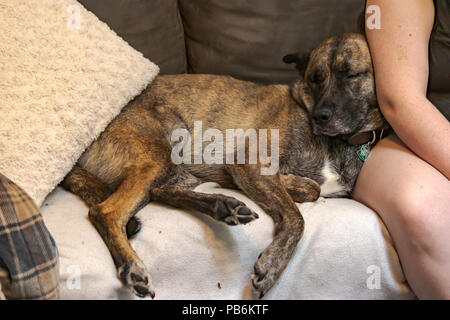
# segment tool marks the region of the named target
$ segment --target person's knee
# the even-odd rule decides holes
[[[427,254],[431,254],[434,249],[433,241],[433,234],[439,230],[441,222],[438,216],[442,214],[441,209],[442,205],[437,202],[441,201],[434,190],[424,185],[408,184],[398,191],[392,199],[392,206],[406,236],[403,240],[408,242],[411,248],[419,252]]]

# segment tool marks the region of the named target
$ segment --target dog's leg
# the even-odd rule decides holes
[[[113,192],[107,184],[106,184],[97,177],[86,170],[77,165],[72,169],[62,182],[61,186],[65,189],[80,197],[86,204],[89,208],[106,200]],[[130,238],[139,232],[141,226],[140,222],[136,217],[132,217],[127,224],[126,228],[127,232],[127,237]]]
[[[123,281],[124,284],[132,288],[136,295],[143,297],[149,295],[153,297],[155,295],[150,276],[144,265],[135,252],[128,241],[125,228],[130,218],[142,207],[148,203],[149,197],[149,190],[153,187],[155,182],[166,177],[167,173],[166,165],[157,163],[139,163],[137,160],[135,169],[129,171],[127,175],[117,189],[108,199],[101,203],[90,208],[89,213],[89,218],[99,232],[110,252],[118,269],[119,278]]]
[[[291,197],[294,201],[299,203],[306,202],[311,202],[315,201],[319,198],[321,189],[319,184],[313,180],[305,177],[296,176],[291,174],[287,175],[280,175],[281,182]]]
[[[175,185],[169,185],[159,188],[155,188],[151,190],[150,195],[152,201],[158,201],[178,208],[198,211],[204,213],[217,220],[224,222],[229,225],[245,224],[259,217],[258,215],[247,207],[244,203],[234,198],[220,194],[209,194],[192,191],[188,188]]]
[[[304,222],[303,218],[294,202],[282,184],[279,175],[261,175],[259,166],[242,165],[234,165],[229,167],[229,171],[237,185],[268,214],[271,216],[275,224],[274,238],[272,242],[260,255],[254,266],[254,273],[252,277],[253,290],[255,295],[260,298],[270,289],[286,267],[292,256],[299,240],[300,240],[304,229]]]
[[[88,207],[91,207],[104,201],[112,194],[112,190],[102,181],[97,177],[84,169],[76,165],[69,173],[64,179],[61,184],[63,188],[77,195],[85,202]]]

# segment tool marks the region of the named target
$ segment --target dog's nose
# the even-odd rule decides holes
[[[324,124],[328,122],[331,119],[332,113],[329,109],[320,109],[322,110],[317,110],[314,114],[313,118],[316,123],[319,124]]]

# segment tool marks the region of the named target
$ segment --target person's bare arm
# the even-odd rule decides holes
[[[450,179],[450,123],[426,97],[429,70],[428,57],[428,44],[434,20],[434,6],[432,0],[367,0],[367,6],[376,5],[380,7],[381,19],[381,29],[369,30],[366,25],[366,32],[373,61],[375,74],[378,101],[384,115],[402,141],[414,152]]]

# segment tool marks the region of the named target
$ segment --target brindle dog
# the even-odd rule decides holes
[[[387,126],[377,106],[371,58],[364,36],[356,34],[347,34],[333,37],[320,44],[306,60],[294,55],[285,56],[285,62],[296,62],[301,77],[291,85],[263,85],[234,79],[226,76],[206,75],[182,75],[160,76],[139,96],[129,104],[82,156],[77,164],[64,180],[63,187],[80,196],[89,206],[89,217],[108,247],[118,269],[119,278],[139,296],[155,295],[149,273],[129,243],[127,233],[137,232],[139,225],[133,215],[150,201],[157,201],[179,208],[199,211],[230,225],[245,224],[257,218],[257,214],[253,212],[237,199],[219,194],[206,194],[193,191],[194,187],[205,181],[215,182],[224,187],[240,189],[273,218],[275,225],[273,242],[257,257],[252,278],[254,294],[260,298],[272,287],[289,262],[304,231],[304,221],[295,202],[313,201],[321,196],[344,196],[350,193],[363,162],[355,155],[359,146],[350,144],[347,138],[361,132],[367,132]],[[204,128],[216,128],[224,132],[227,128],[279,129],[279,173],[271,175],[260,175],[261,164],[221,164],[175,165],[171,160],[171,132],[180,127],[192,131],[195,120],[202,120]]]

